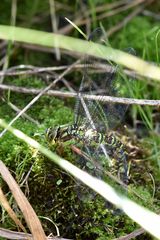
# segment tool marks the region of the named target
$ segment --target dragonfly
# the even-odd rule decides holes
[[[84,66],[83,75],[79,89],[77,93],[77,97],[75,107],[74,122],[72,124],[54,127],[49,127],[46,131],[46,139],[52,144],[65,142],[73,139],[77,142],[82,144],[83,150],[90,159],[94,159],[91,164],[86,160],[84,161],[81,159],[82,168],[97,177],[103,178],[103,172],[102,174],[103,165],[107,165],[111,168],[116,169],[116,174],[121,181],[126,184],[128,183],[128,174],[127,153],[124,145],[118,137],[115,130],[122,120],[124,116],[128,106],[120,103],[107,103],[102,101],[104,96],[127,97],[129,94],[130,85],[128,80],[123,75],[118,66],[113,65],[113,63],[86,55],[84,59]],[[105,44],[105,36],[101,28],[96,28],[90,35],[88,39],[89,42],[101,43]],[[96,100],[84,98],[84,94],[95,95],[99,96]],[[100,64],[105,67],[101,71],[97,71],[96,68]]]

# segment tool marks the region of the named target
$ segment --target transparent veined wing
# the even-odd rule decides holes
[[[109,130],[113,129],[120,123],[124,116],[128,106],[123,104],[117,103],[111,103],[101,102],[101,100],[104,96],[123,97],[129,97],[133,82],[131,79],[128,80],[119,67],[114,65],[110,61],[110,63],[105,60],[103,60],[86,55],[84,61],[84,70],[82,79],[78,94],[77,101],[75,107],[75,123],[79,126],[84,125],[88,128],[96,128],[96,130],[104,133]],[[97,28],[90,35],[88,40],[98,43],[105,43],[105,36],[101,28]],[[99,96],[99,100],[96,101],[82,98],[80,94],[86,94],[84,93]],[[97,67],[101,65],[104,68],[97,72]]]

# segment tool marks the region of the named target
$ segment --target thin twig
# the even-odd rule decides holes
[[[65,70],[72,65],[65,65],[53,67],[38,67],[30,65],[19,65],[10,68],[4,71],[0,71],[0,76],[15,76],[30,75],[34,75],[39,73],[43,73],[43,72],[47,74],[49,72]],[[84,69],[84,67],[89,67],[90,69],[94,69],[99,72],[106,72],[106,75],[109,71],[109,73],[115,70],[115,67],[110,65],[106,63],[105,64],[101,63],[93,64],[76,64],[72,69],[72,70],[75,69],[81,70],[79,69]],[[146,82],[147,80],[150,85],[154,85],[154,82],[149,81],[150,78],[144,78],[133,71],[126,69],[123,70],[126,75],[135,79],[135,78],[139,78],[138,79]],[[154,64],[153,62],[152,64]],[[158,85],[157,86],[158,88]]]
[[[129,240],[135,238],[140,235],[146,232],[143,228],[140,228],[124,236],[118,237],[120,238],[112,239],[115,240]],[[157,214],[159,214],[158,212]]]
[[[13,239],[22,240],[33,240],[32,234],[25,233],[21,232],[17,232],[2,228],[0,228],[0,236],[8,239],[12,239],[13,240]],[[45,239],[50,240],[69,240],[69,239],[58,237],[48,237]]]
[[[85,94],[81,94],[81,96],[85,99],[89,99],[102,102],[118,103],[130,105],[141,105],[156,106],[160,106],[160,100],[152,100],[142,99],[126,98],[107,96],[93,95]],[[39,89],[32,88],[18,87],[12,85],[8,85],[0,84],[0,89],[4,90],[8,90],[21,93],[32,94],[40,94],[40,96],[43,95],[55,96],[62,97],[71,97],[69,98],[77,97],[77,93],[73,92],[64,92],[60,91],[52,90]]]
[[[141,13],[145,16],[151,17],[159,21],[160,19],[160,14],[157,14],[148,10],[145,10]]]
[[[40,123],[36,120],[35,120],[31,117],[25,113],[21,116],[23,116],[28,120],[32,122],[38,126],[39,124]],[[7,102],[7,103],[12,109],[18,113],[22,111],[22,110],[10,102]]]
[[[119,0],[119,1],[108,3],[107,3],[100,5],[96,6],[95,11],[97,12],[95,13],[102,12],[104,12],[102,11],[106,12],[106,10],[110,9],[110,10],[121,7],[123,5],[128,4],[128,0]]]
[[[134,1],[130,1],[132,2],[129,4],[125,4],[127,5],[117,8],[119,9],[114,9],[114,10],[103,14],[97,17],[98,20],[101,20],[107,17],[110,17],[117,14],[123,12],[121,11],[125,11],[138,5],[146,1],[144,0],[138,0]]]
[[[18,65],[20,66],[15,66],[8,69],[4,71],[0,71],[0,76],[12,76],[23,75],[27,75],[31,74],[31,75],[43,72],[54,71],[59,71],[64,70],[71,66],[72,65],[67,65],[52,67],[38,67],[30,65]],[[109,72],[113,70],[115,68],[108,64],[86,64],[88,65],[81,64],[77,64],[71,69],[83,69],[85,65],[85,67],[89,67],[93,69],[102,70],[106,71],[104,72]]]
[[[109,10],[116,9],[112,11],[112,15],[116,14],[117,13],[117,9],[118,9],[122,7],[122,6],[126,4],[128,5],[128,1],[125,0],[121,0],[121,1],[110,3],[104,4],[96,7],[96,10],[95,8],[96,13],[101,12],[106,12],[106,10]],[[87,12],[86,10],[84,14],[84,12],[79,15],[78,15],[76,19],[72,20],[77,26],[80,26],[87,23],[89,18],[85,17],[91,14],[91,10],[88,10],[87,8]],[[57,32],[61,34],[66,34],[68,33],[74,28],[73,25],[69,24],[68,25],[62,28]],[[97,15],[97,18],[99,21],[98,17]],[[105,17],[101,17],[101,19],[103,18]],[[120,13],[122,11],[121,9]]]
[[[67,5],[67,1],[66,3],[58,1],[55,1],[56,9],[59,10],[63,10],[73,13],[73,6],[68,4]]]
[[[14,45],[18,47],[19,49],[19,47],[22,48],[30,49],[35,51],[49,53],[53,53],[53,54],[55,53],[55,49],[52,47],[42,46],[34,44],[22,42],[15,42]],[[61,53],[71,56],[73,59],[75,56],[76,60],[78,56],[79,58],[82,54],[79,53],[75,51],[70,52],[72,51],[65,49],[61,49]]]
[[[12,2],[11,11],[11,21],[10,21],[12,26],[15,26],[16,24],[17,9],[17,0],[13,0]]]
[[[58,32],[57,27],[56,11],[55,8],[55,1],[53,0],[49,0],[50,8],[50,13],[51,19],[52,29],[54,33],[57,33]],[[60,49],[57,47],[55,47],[56,59],[59,60],[60,60]],[[58,42],[57,45],[58,47]]]
[[[0,67],[4,65],[6,61],[7,56],[6,55],[2,57],[0,61]],[[1,84],[3,82],[1,79]]]
[[[114,239],[115,240],[129,240],[138,236],[146,232],[143,228],[140,228],[127,235]]]

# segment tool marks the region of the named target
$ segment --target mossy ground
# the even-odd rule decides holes
[[[57,235],[55,225],[59,228],[61,236],[69,238],[86,239],[113,239],[131,232],[139,227],[132,221],[122,213],[117,215],[100,196],[93,194],[94,197],[86,201],[78,192],[86,191],[82,185],[81,190],[77,188],[77,181],[48,160],[48,159],[13,136],[11,133],[7,132],[0,141],[0,158],[12,172],[17,182],[21,184],[29,171],[31,170],[27,180],[23,185],[22,188],[36,212],[41,219],[46,234],[52,233]],[[159,136],[154,132],[155,126],[154,112],[158,109],[137,107],[129,108],[126,119],[126,124],[130,125],[128,133],[128,137],[123,136],[129,153],[130,179],[128,190],[128,194],[132,199],[154,211],[159,212],[159,200],[160,198],[159,189],[160,143]],[[13,126],[34,138],[44,145],[50,147],[43,135],[47,127],[69,123],[73,121],[73,113],[74,100],[62,99],[46,96],[42,96],[27,112],[31,117],[39,122],[38,125],[24,118],[18,119]],[[134,18],[125,28],[110,39],[113,48],[124,49],[128,47],[133,47],[136,51],[138,56],[150,61],[157,61],[157,57],[159,53],[156,48],[156,36],[159,25],[146,17],[139,16]],[[45,15],[43,24],[37,24],[31,21],[27,23],[28,18],[33,20],[38,11],[41,13],[47,9],[47,4],[36,0],[30,11],[31,4],[26,0],[24,5],[19,7],[19,22],[32,27],[46,30],[47,17]],[[8,122],[14,118],[15,113],[6,102],[8,101],[21,108],[25,107],[34,96],[10,92],[3,92],[3,96],[6,100],[5,102],[1,101],[0,108],[0,117],[3,117]],[[50,61],[55,64],[57,64],[55,59],[49,54],[30,52],[29,54],[23,50],[19,50],[11,57],[10,64],[31,64],[45,66],[50,65]],[[159,97],[159,87],[157,83],[150,85],[146,80],[137,84],[135,91],[135,96],[142,98],[152,98],[154,99]],[[20,86],[39,88],[45,87],[45,83],[39,77],[31,77],[7,78],[4,83]],[[77,156],[71,151],[70,144],[57,148],[57,151],[61,156],[74,163]],[[1,226],[15,231],[16,227],[9,218],[6,212],[1,211]],[[141,121],[142,125],[141,129],[134,129],[134,123],[137,119]],[[103,23],[106,28],[109,24],[113,24],[120,19],[117,15],[117,19],[110,19],[109,23]],[[67,64],[71,63],[71,58],[63,56],[61,62]],[[16,210],[16,205],[9,192],[7,198],[11,200],[11,204]],[[9,17],[1,15],[2,22],[7,24]],[[4,182],[1,180],[3,191],[7,193],[8,189]],[[71,80],[77,78],[77,73],[72,73],[69,77]],[[143,235],[138,239],[152,239],[147,235]],[[7,2],[4,6],[5,10],[11,8]],[[136,196],[133,192],[134,190],[140,197]],[[17,208],[17,214],[22,214],[20,213]],[[44,218],[51,219],[51,222]],[[26,12],[23,18],[24,10]]]

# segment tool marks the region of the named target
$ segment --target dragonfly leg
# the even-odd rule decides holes
[[[128,169],[127,158],[127,154],[124,148],[124,146],[120,146],[122,147],[116,149],[117,160],[118,160],[117,164],[118,170],[120,177],[120,178],[122,181],[123,182],[126,184],[128,184]]]

